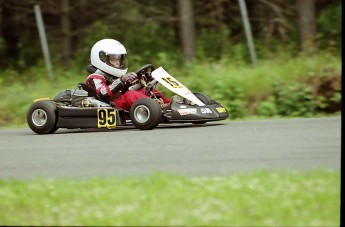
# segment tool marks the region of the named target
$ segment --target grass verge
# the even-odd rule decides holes
[[[251,173],[240,173],[222,177],[198,178],[192,178],[156,173],[146,177],[136,178],[93,178],[82,180],[60,179],[33,179],[28,181],[10,180],[0,180],[0,225],[88,225],[107,226],[111,225],[130,226],[136,225],[182,226],[191,225],[200,226],[340,226],[340,171],[316,170],[304,172],[280,171],[276,172],[258,171]]]

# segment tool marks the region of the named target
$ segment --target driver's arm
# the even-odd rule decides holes
[[[104,76],[95,74],[90,75],[87,79],[87,84],[96,91],[96,94],[102,99],[112,98],[112,97],[116,96],[119,91],[124,87],[125,83],[130,83],[137,79],[137,74],[133,72],[126,74],[116,79],[109,85],[107,85]]]
[[[101,99],[105,99],[113,97],[121,90],[124,85],[124,84],[120,78],[119,78],[115,80],[109,85],[108,86],[105,82],[105,78],[103,76],[99,75],[92,75],[88,77],[86,82],[89,86],[90,87],[96,91],[97,97],[98,95]]]

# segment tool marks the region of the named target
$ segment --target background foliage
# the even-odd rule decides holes
[[[98,40],[107,37],[114,38],[124,43],[128,49],[132,64],[138,63],[134,68],[147,62],[159,62],[159,64],[170,62],[177,64],[181,64],[181,36],[178,11],[178,0],[147,0],[143,1],[135,0],[95,0],[81,1],[59,0],[31,0],[21,1],[8,0],[0,2],[0,57],[3,59],[0,64],[1,69],[11,67],[22,70],[40,63],[42,56],[33,7],[39,4],[43,15],[51,54],[57,67],[63,64],[80,67],[77,63],[87,63],[91,46]],[[218,61],[223,58],[248,62],[249,59],[246,40],[239,7],[238,0],[192,1],[195,21],[197,59],[210,59],[214,61]],[[282,51],[295,56],[301,52],[300,27],[301,23],[298,19],[297,4],[299,0],[277,0],[273,1],[259,0],[257,1],[246,1],[250,21],[259,59],[272,57]],[[317,47],[321,50],[326,50],[341,54],[342,0],[312,0],[315,7],[315,25],[317,29]]]

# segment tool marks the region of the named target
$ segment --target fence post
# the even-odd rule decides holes
[[[55,79],[53,72],[48,46],[47,41],[46,35],[45,31],[42,17],[40,7],[39,5],[35,5],[34,7],[35,15],[39,33],[42,49],[44,56],[46,65],[48,72],[48,76],[50,80],[50,81],[54,81]]]
[[[249,23],[247,11],[246,7],[245,0],[239,0],[240,8],[241,13],[244,27],[247,40],[251,58],[253,66],[256,66],[256,62],[257,62],[255,50],[253,39],[251,31],[250,23]]]

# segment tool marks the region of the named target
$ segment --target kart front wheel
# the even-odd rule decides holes
[[[45,134],[54,133],[57,129],[56,125],[57,119],[56,109],[56,105],[54,102],[47,100],[41,100],[43,101],[38,101],[33,103],[29,109],[27,113],[27,122],[29,126],[32,130],[33,131],[38,134]]]
[[[212,101],[209,96],[203,93],[197,92],[198,93],[193,93],[196,97],[206,105],[212,104],[211,103]],[[197,121],[193,122],[193,124],[204,124],[207,122],[205,121]]]
[[[159,124],[161,120],[162,112],[161,108],[157,102],[152,99],[148,98],[144,98],[136,101],[132,106],[130,110],[130,117],[132,121],[136,128],[143,130],[150,130],[154,128]]]
[[[206,105],[212,104],[210,103],[212,102],[209,96],[203,93],[197,92],[198,93],[193,93],[196,97]]]

